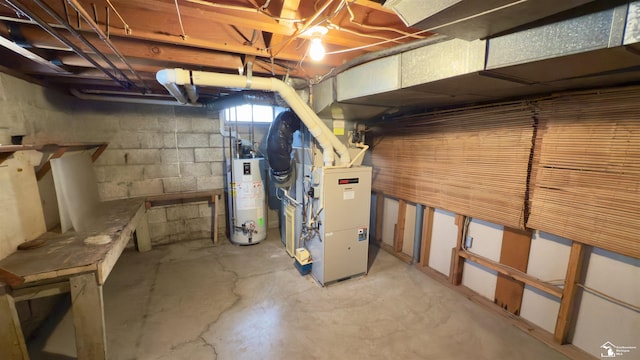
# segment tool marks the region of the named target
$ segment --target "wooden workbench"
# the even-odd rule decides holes
[[[54,295],[71,291],[78,359],[107,359],[106,334],[104,323],[104,308],[102,287],[133,233],[135,232],[139,252],[151,249],[144,199],[127,199],[99,203],[98,216],[85,232],[47,233],[35,240],[45,241],[41,247],[27,250],[19,250],[0,261],[0,359],[29,359],[14,302],[24,300]],[[103,244],[87,243],[87,239],[108,242]]]

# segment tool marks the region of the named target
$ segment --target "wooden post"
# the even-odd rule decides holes
[[[421,242],[421,252],[419,262],[419,267],[427,267],[429,261],[432,237],[433,225],[433,221],[435,209],[431,207],[427,207],[424,212],[423,219],[423,228]]]
[[[151,244],[148,221],[148,214],[145,212],[144,216],[140,220],[136,226],[135,233],[136,245],[138,252],[145,252],[151,250],[152,247]]]
[[[212,212],[212,233],[213,231],[212,238],[214,244],[218,243],[219,222],[218,215],[219,217],[218,210],[218,203],[220,200],[220,195],[216,193],[213,197]],[[268,207],[265,207],[266,210],[265,213],[268,214]],[[268,218],[267,221],[267,228],[268,226]]]
[[[577,311],[577,295],[579,291],[578,284],[583,280],[587,265],[585,260],[587,252],[587,246],[574,241],[571,249],[561,302],[554,334],[554,338],[558,343],[563,344],[568,343],[568,339],[570,334],[571,329],[575,320],[575,315]]]
[[[79,360],[106,360],[107,356],[105,323],[104,312],[103,291],[102,286],[98,284],[94,273],[85,273],[70,278],[73,314],[76,338],[77,355]]]
[[[462,250],[463,246],[464,238],[464,224],[467,218],[463,215],[455,214],[455,224],[458,226],[457,241],[456,247],[452,249],[452,255],[450,272],[449,276],[450,282],[454,285],[460,285],[462,282],[462,276],[464,263],[464,259],[458,255],[459,250]]]
[[[506,265],[510,267],[526,273],[528,263],[531,240],[531,231],[504,227],[500,259],[500,264]],[[494,301],[497,305],[514,314],[519,316],[525,286],[523,282],[514,279],[508,276],[499,273],[497,280]]]
[[[398,253],[402,253],[403,247],[403,243],[405,228],[406,214],[407,204],[405,200],[399,200],[399,204],[396,231],[393,242],[393,250]]]
[[[9,294],[2,294],[3,289],[0,287],[0,359],[23,359],[28,360],[29,357],[17,312],[14,300]]]

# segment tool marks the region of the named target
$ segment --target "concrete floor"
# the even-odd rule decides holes
[[[207,239],[156,247],[150,252],[141,254],[127,249],[120,259],[104,288],[109,359],[433,359],[566,359],[565,357],[454,291],[443,286],[423,273],[383,251],[373,252],[369,275],[320,288],[310,276],[301,277],[286,253],[276,231],[272,232],[267,240],[257,245],[240,247],[224,242],[214,248]]]

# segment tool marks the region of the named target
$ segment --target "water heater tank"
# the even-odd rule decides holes
[[[231,194],[232,210],[230,222],[232,228],[230,232],[231,241],[236,244],[243,245],[247,245],[257,243],[265,239],[267,234],[265,195],[265,188],[261,168],[264,158],[239,158],[233,160],[231,183]]]

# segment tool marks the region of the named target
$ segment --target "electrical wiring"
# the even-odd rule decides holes
[[[626,302],[616,298],[594,289],[586,286],[582,284],[575,284],[579,287],[595,295],[603,298],[616,304],[626,308],[633,311],[640,313],[640,307]]]
[[[389,39],[385,37],[380,36],[361,33],[356,31],[345,28],[333,23],[329,20],[325,20],[329,24],[329,28],[348,33],[358,36],[362,37],[371,38],[379,40],[390,40],[394,42],[399,43],[399,41],[394,41],[393,39]]]
[[[382,41],[357,47],[346,49],[329,52],[328,52],[324,55],[332,55],[344,53],[366,49],[372,47],[383,45],[392,42],[396,42],[399,40],[405,39],[412,36],[408,36],[404,36],[396,37],[396,38],[384,41]],[[429,30],[422,30],[412,34],[413,35],[418,35],[429,32]]]
[[[131,33],[131,29],[129,26],[117,10],[110,0],[105,0],[108,6],[113,10],[116,15],[120,20],[123,23],[124,29],[127,34],[129,34]]]
[[[348,0],[342,0],[347,9],[350,15],[350,22],[354,24],[362,27],[367,29],[374,30],[388,31],[395,32],[399,34],[409,36],[418,39],[425,38],[420,36],[397,29],[389,27],[368,25],[355,21],[355,15],[352,10],[349,4]]]
[[[181,31],[181,38],[184,40],[188,39],[184,29],[184,28],[180,11],[178,3],[178,0],[174,0],[175,2],[176,10],[180,27]]]

